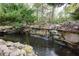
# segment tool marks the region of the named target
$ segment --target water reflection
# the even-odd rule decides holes
[[[53,48],[45,48],[41,47],[43,48],[39,47],[34,47],[34,49],[35,53],[39,56],[56,56],[58,55],[54,52]]]
[[[3,38],[5,40],[9,40],[15,42],[19,41],[20,42],[24,44],[26,44],[26,43],[32,46],[33,46],[35,53],[39,56],[56,56],[61,55],[59,56],[63,55],[66,56],[67,55],[71,55],[71,56],[76,54],[72,53],[72,51],[70,51],[70,49],[66,47],[58,45],[56,47],[56,44],[52,42],[52,40],[47,37],[39,37],[35,36],[37,37],[26,35],[21,35],[13,34],[11,35],[5,35],[2,37],[0,37],[1,38]],[[53,44],[54,44],[54,45],[53,46]]]

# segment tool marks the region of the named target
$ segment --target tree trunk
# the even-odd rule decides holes
[[[42,21],[43,19],[43,3],[41,4],[42,8]]]
[[[53,6],[52,9],[52,15],[51,20],[54,20],[55,10],[55,6]],[[51,22],[51,21],[50,20],[50,22]]]
[[[55,6],[52,6],[52,12],[51,10],[52,14],[50,17],[49,22],[50,23],[52,22],[50,21],[54,19],[54,16]]]
[[[39,18],[38,11],[38,7],[37,9],[37,21],[39,21],[39,19],[38,16]]]

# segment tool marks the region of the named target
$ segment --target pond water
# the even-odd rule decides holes
[[[45,48],[41,47],[43,48],[39,47],[34,47],[34,49],[35,53],[39,56],[57,56],[57,55],[54,50],[53,48]]]
[[[47,37],[36,36],[30,35],[24,35],[20,34],[22,35],[12,34],[10,35],[5,35],[2,37],[1,35],[0,39],[1,38],[5,40],[8,40],[16,42],[18,42],[18,41],[24,44],[26,44],[26,43],[32,46],[35,52],[38,56],[52,56],[65,55],[75,55],[72,53],[71,52],[70,50],[65,48],[67,50],[61,49],[59,49],[63,47],[64,46],[60,46],[60,48],[55,48],[54,45],[53,41]],[[65,53],[61,52],[64,50]],[[57,51],[58,52],[55,51],[56,49]],[[67,52],[67,53],[66,54],[66,52]]]
[[[33,37],[32,35],[30,40],[33,40],[29,42],[32,42],[30,43],[33,47],[35,52],[38,56],[57,56],[57,54],[55,52],[53,47],[52,40],[49,40],[48,37],[41,37],[39,36],[40,37],[36,36]]]
[[[53,42],[47,40],[49,39],[46,37],[33,36],[23,35],[12,34],[10,35],[5,35],[0,37],[1,38],[5,40],[9,40],[14,42],[18,42],[18,41],[24,44],[26,44],[26,43],[32,46],[33,48],[35,53],[39,56],[56,56],[57,55],[54,51],[52,46],[54,45],[50,44]]]

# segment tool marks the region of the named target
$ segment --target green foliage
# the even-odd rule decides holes
[[[73,3],[69,4],[70,5],[66,8],[65,9],[66,13],[71,13],[75,12],[75,11],[79,6],[79,4],[77,3]]]
[[[68,15],[69,13],[71,18],[73,20],[79,20],[79,4],[77,3],[73,3],[69,4],[69,5],[66,9],[65,7],[65,11]]]
[[[13,4],[0,4],[0,24],[3,25],[10,25],[18,27],[22,26],[24,24],[29,24],[33,23],[36,19],[36,16],[33,15],[34,9],[33,11],[30,7],[29,9],[28,6],[23,4],[15,4],[11,3]]]
[[[79,8],[77,8],[76,11],[71,14],[72,19],[75,20],[79,20]]]
[[[33,6],[37,8],[39,8],[41,5],[41,3],[35,3]]]
[[[60,24],[66,21],[70,21],[70,19],[68,18],[57,18],[51,21],[53,24]]]

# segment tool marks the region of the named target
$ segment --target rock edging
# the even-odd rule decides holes
[[[31,46],[26,44],[27,45],[22,44],[18,42],[14,43],[10,41],[5,41],[2,39],[0,39],[0,56],[36,56],[36,55],[33,50],[33,46],[32,48]]]

